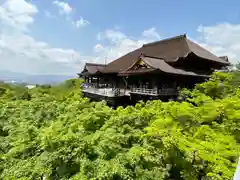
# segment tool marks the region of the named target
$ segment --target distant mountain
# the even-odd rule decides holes
[[[72,76],[60,75],[30,75],[32,76],[28,76],[24,78],[24,82],[26,82],[32,84],[54,84],[59,83],[71,78],[76,78]]]
[[[11,71],[0,70],[0,80],[3,81],[14,81],[21,82],[27,75],[23,73],[9,72]]]
[[[19,73],[7,71],[1,71],[0,69],[0,81],[5,81],[15,83],[19,83],[36,84],[54,84],[59,83],[71,78],[76,78],[77,76],[58,75],[30,75],[22,73]]]

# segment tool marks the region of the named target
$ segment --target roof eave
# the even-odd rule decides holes
[[[138,71],[134,72],[124,71],[118,73],[118,76],[124,76],[137,75],[151,73],[153,73],[159,70],[156,69],[152,69],[148,71]]]

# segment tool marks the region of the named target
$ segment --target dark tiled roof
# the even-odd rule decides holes
[[[185,39],[186,41],[189,49],[191,54],[191,52],[195,54],[195,55],[204,59],[206,59],[217,62],[224,64],[228,64],[229,63],[224,60],[218,57],[209,51],[205,49],[199,45],[193,42],[186,38]]]
[[[88,72],[83,72],[78,74],[81,78],[82,77],[92,75]]]
[[[128,69],[130,70],[123,71],[118,74],[121,76],[126,76],[136,74],[140,74],[152,72],[156,71],[156,69],[154,68],[150,68],[148,69],[142,69],[134,70]]]
[[[201,76],[208,77],[208,75],[195,73],[196,72],[187,71],[183,69],[181,69],[175,68],[170,65],[162,59],[152,57],[144,56],[144,55],[139,58],[141,59],[152,68],[148,69],[142,69],[143,72],[152,72],[157,70],[166,73],[179,75],[196,76]],[[130,68],[125,71],[118,73],[121,75],[126,75],[135,74],[137,73],[138,75],[140,71],[141,73],[141,69],[137,71],[134,71]]]
[[[85,66],[84,70],[85,68],[89,74],[94,74],[98,72],[100,72],[107,66],[105,64],[101,64],[91,63],[86,63]]]
[[[229,62],[228,57],[229,56],[220,56],[219,58],[227,62]]]
[[[179,36],[147,44],[145,44],[140,48],[133,51],[119,58],[112,62],[107,65],[103,72],[108,73],[117,73],[125,70],[132,65],[135,61],[142,53],[153,57],[158,57],[163,59],[167,62],[172,62],[176,61],[180,58],[184,58],[186,57],[191,53],[201,58],[216,62],[225,65],[229,63],[221,59],[210,52],[206,50],[197,44],[187,39],[186,35],[181,35]]]

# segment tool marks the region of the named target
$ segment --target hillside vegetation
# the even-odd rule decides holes
[[[50,180],[166,180],[232,180],[239,155],[240,139],[240,83],[238,73],[229,74],[215,73],[209,81],[196,86],[194,90],[183,90],[181,95],[186,100],[182,102],[172,102],[150,101],[146,103],[140,102],[134,106],[129,106],[125,108],[120,107],[114,110],[107,106],[102,102],[91,102],[86,98],[82,97],[80,89],[81,80],[69,80],[57,86],[40,86],[30,90],[23,87],[9,85],[2,83],[0,87],[0,179],[7,180],[39,180],[43,178]]]

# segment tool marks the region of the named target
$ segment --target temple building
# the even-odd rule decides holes
[[[141,100],[151,100],[156,99],[167,100],[177,98],[180,88],[193,88],[196,83],[200,83],[206,81],[212,73],[216,70],[226,69],[230,64],[227,56],[218,57],[202,47],[188,39],[186,34],[170,38],[147,44],[107,64],[98,64],[86,63],[83,71],[78,74],[80,78],[84,78],[85,82],[82,90],[85,96],[94,100],[106,100],[108,104],[116,106],[120,105],[133,104]]]

